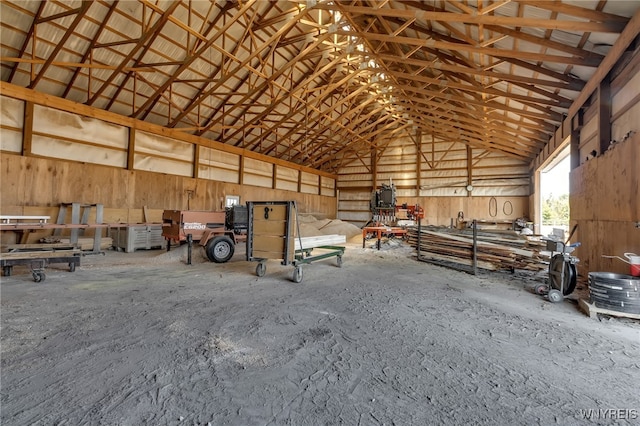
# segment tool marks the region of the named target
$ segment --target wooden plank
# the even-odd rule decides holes
[[[11,244],[6,246],[7,251],[38,249],[50,249],[48,250],[57,249],[73,249],[76,247],[69,243],[36,243],[32,244]]]
[[[252,256],[250,256],[254,259],[284,259],[284,253],[281,251],[258,250],[253,250]]]
[[[5,260],[28,259],[42,259],[60,257],[66,257],[75,255],[79,255],[81,252],[78,248],[73,250],[51,251],[38,251],[22,252],[0,253],[0,259]]]
[[[543,19],[489,15],[465,14],[446,12],[409,9],[394,9],[382,7],[371,7],[347,6],[342,4],[324,3],[318,3],[315,8],[337,11],[357,15],[370,15],[382,17],[391,17],[411,19],[418,19],[427,21],[457,22],[480,25],[482,24],[499,25],[510,27],[531,27],[547,29],[562,29],[572,31],[599,32],[618,32],[625,28],[624,21],[588,22],[571,20]]]
[[[257,204],[259,205],[254,205],[253,218],[254,216],[254,223],[266,221],[270,222],[277,221],[285,221],[287,218],[287,205],[283,204],[266,205],[262,204]],[[268,218],[265,218],[265,215],[268,215]]]
[[[252,229],[255,236],[264,235],[279,235],[283,236],[286,235],[286,221],[258,221],[254,220]]]
[[[284,237],[265,235],[263,236],[254,236],[252,246],[254,253],[261,251],[276,252],[280,253],[280,257],[282,257],[284,253],[285,249],[285,241]]]
[[[295,238],[295,249],[299,250],[302,248],[312,248],[316,247],[337,245],[342,244],[346,242],[346,236],[334,234],[332,235],[315,236],[309,237]]]

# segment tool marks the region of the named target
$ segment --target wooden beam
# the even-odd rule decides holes
[[[97,100],[118,75],[123,71],[126,66],[134,57],[149,39],[156,36],[164,26],[171,15],[180,4],[180,2],[169,3],[167,8],[150,29],[144,32],[140,39],[116,68],[96,91],[90,99],[85,103],[90,106]]]
[[[640,33],[640,9],[638,9],[616,41],[600,65],[568,110],[567,116],[565,120],[572,120],[592,94],[596,90],[628,48]],[[536,170],[545,162],[547,157],[554,152],[547,153],[543,150],[538,155],[530,164],[531,170]]]
[[[29,30],[26,34],[21,48],[16,56],[22,58],[25,53],[28,46],[32,43],[32,49],[35,44],[35,40],[34,36],[37,23],[40,18],[45,7],[48,2],[41,1],[36,12],[35,13],[34,18]],[[19,62],[16,62],[11,69],[11,71],[6,81],[10,83],[12,82],[15,75],[19,66]]]
[[[27,156],[31,156],[32,154],[33,124],[34,120],[34,103],[30,101],[26,101],[24,108],[24,115],[22,133],[22,155]]]
[[[237,76],[240,71],[245,70],[248,64],[267,48],[271,48],[273,43],[291,30],[297,23],[297,21],[306,15],[308,9],[304,9],[301,13],[295,16],[267,40],[265,40],[263,45],[258,48],[246,58],[236,67],[228,72],[225,77],[216,83],[208,90],[204,92],[202,98],[219,89],[229,78]],[[186,107],[183,111],[174,118],[172,127],[183,118],[194,108],[199,104],[197,103],[192,103]],[[311,46],[316,46],[322,43],[329,35],[325,34],[317,38]],[[270,76],[272,82],[284,72],[286,68],[282,68]],[[305,50],[297,55],[295,59],[298,60],[303,56],[303,52],[307,52],[310,48],[306,48]],[[241,104],[237,103],[231,108],[236,108]],[[242,98],[245,100],[251,95],[249,94]]]
[[[467,185],[471,186],[473,182],[473,174],[472,176],[473,168],[473,160],[472,147],[469,145],[467,145]],[[472,196],[472,192],[471,191],[467,191],[467,197],[471,197]]]
[[[605,78],[600,84],[597,93],[597,117],[598,127],[599,149],[599,153],[602,154],[606,152],[609,147],[612,137],[611,114],[611,87],[609,78]]]
[[[534,7],[581,18],[596,22],[618,22],[626,25],[630,18],[582,7],[560,2],[544,1],[518,0],[512,0],[516,2],[529,7]]]
[[[72,11],[76,16],[74,20],[67,28],[64,34],[58,42],[52,52],[49,53],[47,59],[34,79],[30,83],[28,87],[32,89],[35,88],[53,62],[57,55],[71,36],[86,14],[89,8],[94,3],[91,1],[83,0],[80,7]]]
[[[581,58],[583,57],[555,55],[546,54],[538,52],[532,52],[518,51],[488,47],[474,46],[464,43],[457,43],[410,37],[392,36],[384,34],[364,33],[349,31],[339,30],[337,34],[349,37],[357,37],[369,40],[375,40],[387,43],[394,43],[448,50],[454,52],[458,52],[462,51],[471,53],[480,54],[503,58],[512,58],[524,60],[579,65],[584,66],[597,67],[600,61],[599,58],[591,57]]]
[[[91,40],[80,61],[80,63],[85,63],[90,60],[93,50],[96,46],[97,42],[107,25],[112,15],[116,9],[119,3],[119,0],[115,0],[109,7],[97,30]],[[81,68],[76,68],[72,76],[69,80],[61,97],[66,98],[70,92],[72,90],[77,79],[80,74]],[[90,80],[86,87],[90,87]]]
[[[625,22],[621,21],[589,22],[570,20],[554,20],[535,18],[525,18],[488,15],[466,14],[408,9],[395,9],[380,7],[349,6],[338,3],[318,3],[314,8],[325,10],[330,10],[353,15],[362,15],[390,17],[428,21],[455,22],[478,25],[501,25],[515,27],[528,27],[559,30],[588,32],[616,33],[624,30]]]
[[[128,137],[127,154],[127,164],[126,166],[127,170],[134,170],[135,158],[135,151],[136,131],[136,127],[129,127]]]
[[[134,118],[139,116],[156,102],[163,92],[167,90],[176,79],[185,71],[186,71],[193,62],[202,58],[207,50],[223,35],[254,5],[256,0],[249,0],[243,6],[234,16],[230,19],[211,37],[200,46],[197,51],[186,57],[176,71],[165,81],[155,91],[132,115]],[[225,11],[224,8],[213,20],[203,35],[207,36],[209,32],[216,28],[217,22],[224,15]]]

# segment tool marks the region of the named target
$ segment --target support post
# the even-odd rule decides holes
[[[472,223],[473,225],[473,275],[477,275],[477,222],[475,218]]]

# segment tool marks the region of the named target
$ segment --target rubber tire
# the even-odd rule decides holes
[[[544,295],[548,294],[549,290],[549,286],[545,284],[538,284],[535,288],[535,290],[534,290],[537,295]]]
[[[338,255],[336,259],[337,265],[340,269],[342,267],[343,261],[342,256],[340,255]]]
[[[208,242],[206,246],[206,254],[208,259],[213,262],[218,263],[225,263],[232,258],[234,254],[235,248],[233,241],[227,236],[217,236]]]
[[[302,282],[303,276],[303,270],[301,266],[296,266],[294,269],[292,280],[296,283],[298,283]]]
[[[69,272],[74,272],[76,268],[76,264],[74,262],[70,262],[72,263],[69,263]]]
[[[553,303],[558,303],[562,301],[563,300],[563,296],[560,290],[554,289],[550,289],[548,295],[549,301]]]
[[[32,274],[34,282],[38,283],[44,281],[46,278],[46,274],[43,272],[33,272]]]
[[[266,264],[262,263],[258,263],[258,264],[256,267],[256,274],[258,277],[262,277],[265,275],[266,271]]]

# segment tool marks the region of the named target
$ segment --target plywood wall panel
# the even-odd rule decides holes
[[[611,150],[573,170],[570,175],[571,192],[570,196],[571,220],[578,224],[575,241],[580,241],[582,245],[575,253],[581,260],[579,267],[580,273],[585,276],[589,272],[609,272],[628,273],[628,265],[618,260],[612,261],[602,257],[603,254],[620,256],[625,252],[640,253],[640,229],[636,225],[640,220],[640,198],[638,194],[640,187],[640,175],[638,167],[640,160],[640,134],[630,139],[615,145]]]
[[[337,217],[336,197],[311,194],[301,194],[294,191],[278,190],[250,186],[141,171],[131,171],[115,168],[8,154],[3,154],[0,159],[1,169],[0,178],[4,187],[0,195],[0,214],[12,214],[23,215],[28,210],[32,212],[36,210],[51,211],[55,220],[60,203],[78,202],[88,204],[104,204],[105,221],[130,222],[134,223],[143,221],[143,206],[150,212],[154,212],[157,219],[162,216],[157,213],[166,209],[218,210],[223,208],[225,195],[239,195],[242,202],[251,201],[294,200],[298,203],[299,211],[332,218]]]

